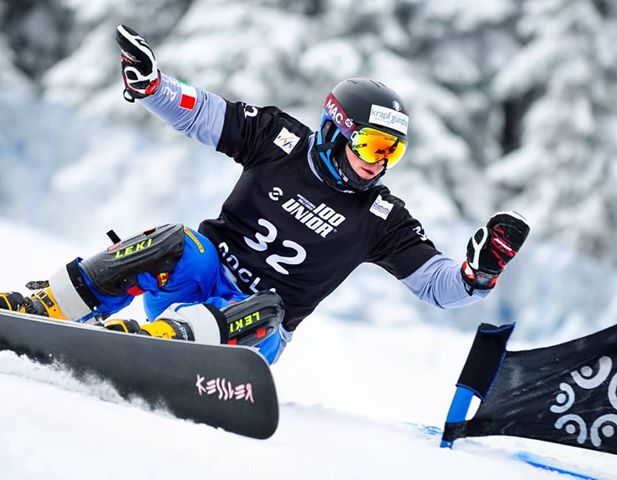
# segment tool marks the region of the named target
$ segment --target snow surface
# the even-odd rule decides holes
[[[486,479],[569,478],[542,471],[510,458],[517,451],[533,452],[553,459],[554,464],[605,479],[617,478],[617,458],[606,454],[519,439],[493,437],[480,440],[459,440],[452,451],[438,448],[439,437],[425,433],[417,424],[442,427],[455,382],[474,335],[421,323],[410,323],[407,327],[345,322],[323,313],[314,315],[303,323],[279,363],[273,367],[281,404],[280,428],[271,439],[261,442],[177,419],[162,411],[151,412],[137,401],[131,403],[121,399],[111,387],[95,379],[82,384],[63,371],[38,365],[9,351],[0,352],[0,475],[3,480],[60,479],[152,479],[189,478],[314,479],[435,478]],[[68,245],[32,230],[0,221],[0,242],[3,270],[0,288],[18,288],[24,282],[58,266],[58,258],[74,256],[83,246]],[[132,305],[125,314],[142,319],[139,305]]]

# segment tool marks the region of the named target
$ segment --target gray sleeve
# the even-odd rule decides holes
[[[409,276],[401,280],[418,298],[444,309],[448,309],[465,306],[476,302],[489,294],[491,290],[475,290],[471,297],[465,290],[459,263],[443,255],[439,254],[431,258]]]
[[[155,94],[140,100],[141,104],[149,111],[163,120],[175,129],[200,142],[216,148],[220,139],[225,119],[226,103],[224,99],[219,96],[195,87],[187,85],[181,86],[180,82],[174,78],[161,74],[161,83]],[[186,102],[188,96],[195,96],[195,101]]]

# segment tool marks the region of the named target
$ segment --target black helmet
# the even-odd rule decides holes
[[[316,149],[319,158],[318,162],[325,181],[336,189],[344,191],[363,191],[376,184],[385,171],[399,161],[405,151],[409,118],[400,96],[390,88],[379,82],[363,78],[351,78],[338,83],[325,99],[320,128],[316,136]],[[347,143],[360,158],[370,163],[385,160],[385,167],[381,174],[371,180],[365,180],[354,172],[343,149]]]

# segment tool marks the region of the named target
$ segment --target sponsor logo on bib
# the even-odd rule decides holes
[[[395,204],[385,201],[379,194],[378,196],[370,208],[370,212],[379,217],[386,220],[392,209]]]
[[[274,141],[274,144],[279,147],[288,154],[290,154],[299,141],[300,138],[283,127]]]
[[[330,207],[323,203],[316,206],[302,195],[297,195],[297,198],[290,198],[281,205],[283,209],[308,228],[324,238],[325,238],[346,220],[344,216],[334,210]]]

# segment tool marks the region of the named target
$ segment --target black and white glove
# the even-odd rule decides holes
[[[160,82],[160,77],[154,53],[145,40],[136,32],[130,28],[124,25],[118,25],[116,32],[116,40],[121,50],[121,67],[122,75],[125,87],[124,94],[124,98],[131,103],[138,99],[144,98],[154,93],[158,87]]]
[[[489,220],[486,225],[478,229],[468,242],[466,259],[462,266],[462,274],[468,294],[472,295],[474,290],[485,290],[492,289],[509,261],[515,256],[527,238],[530,228],[524,217],[513,211],[495,213]]]

